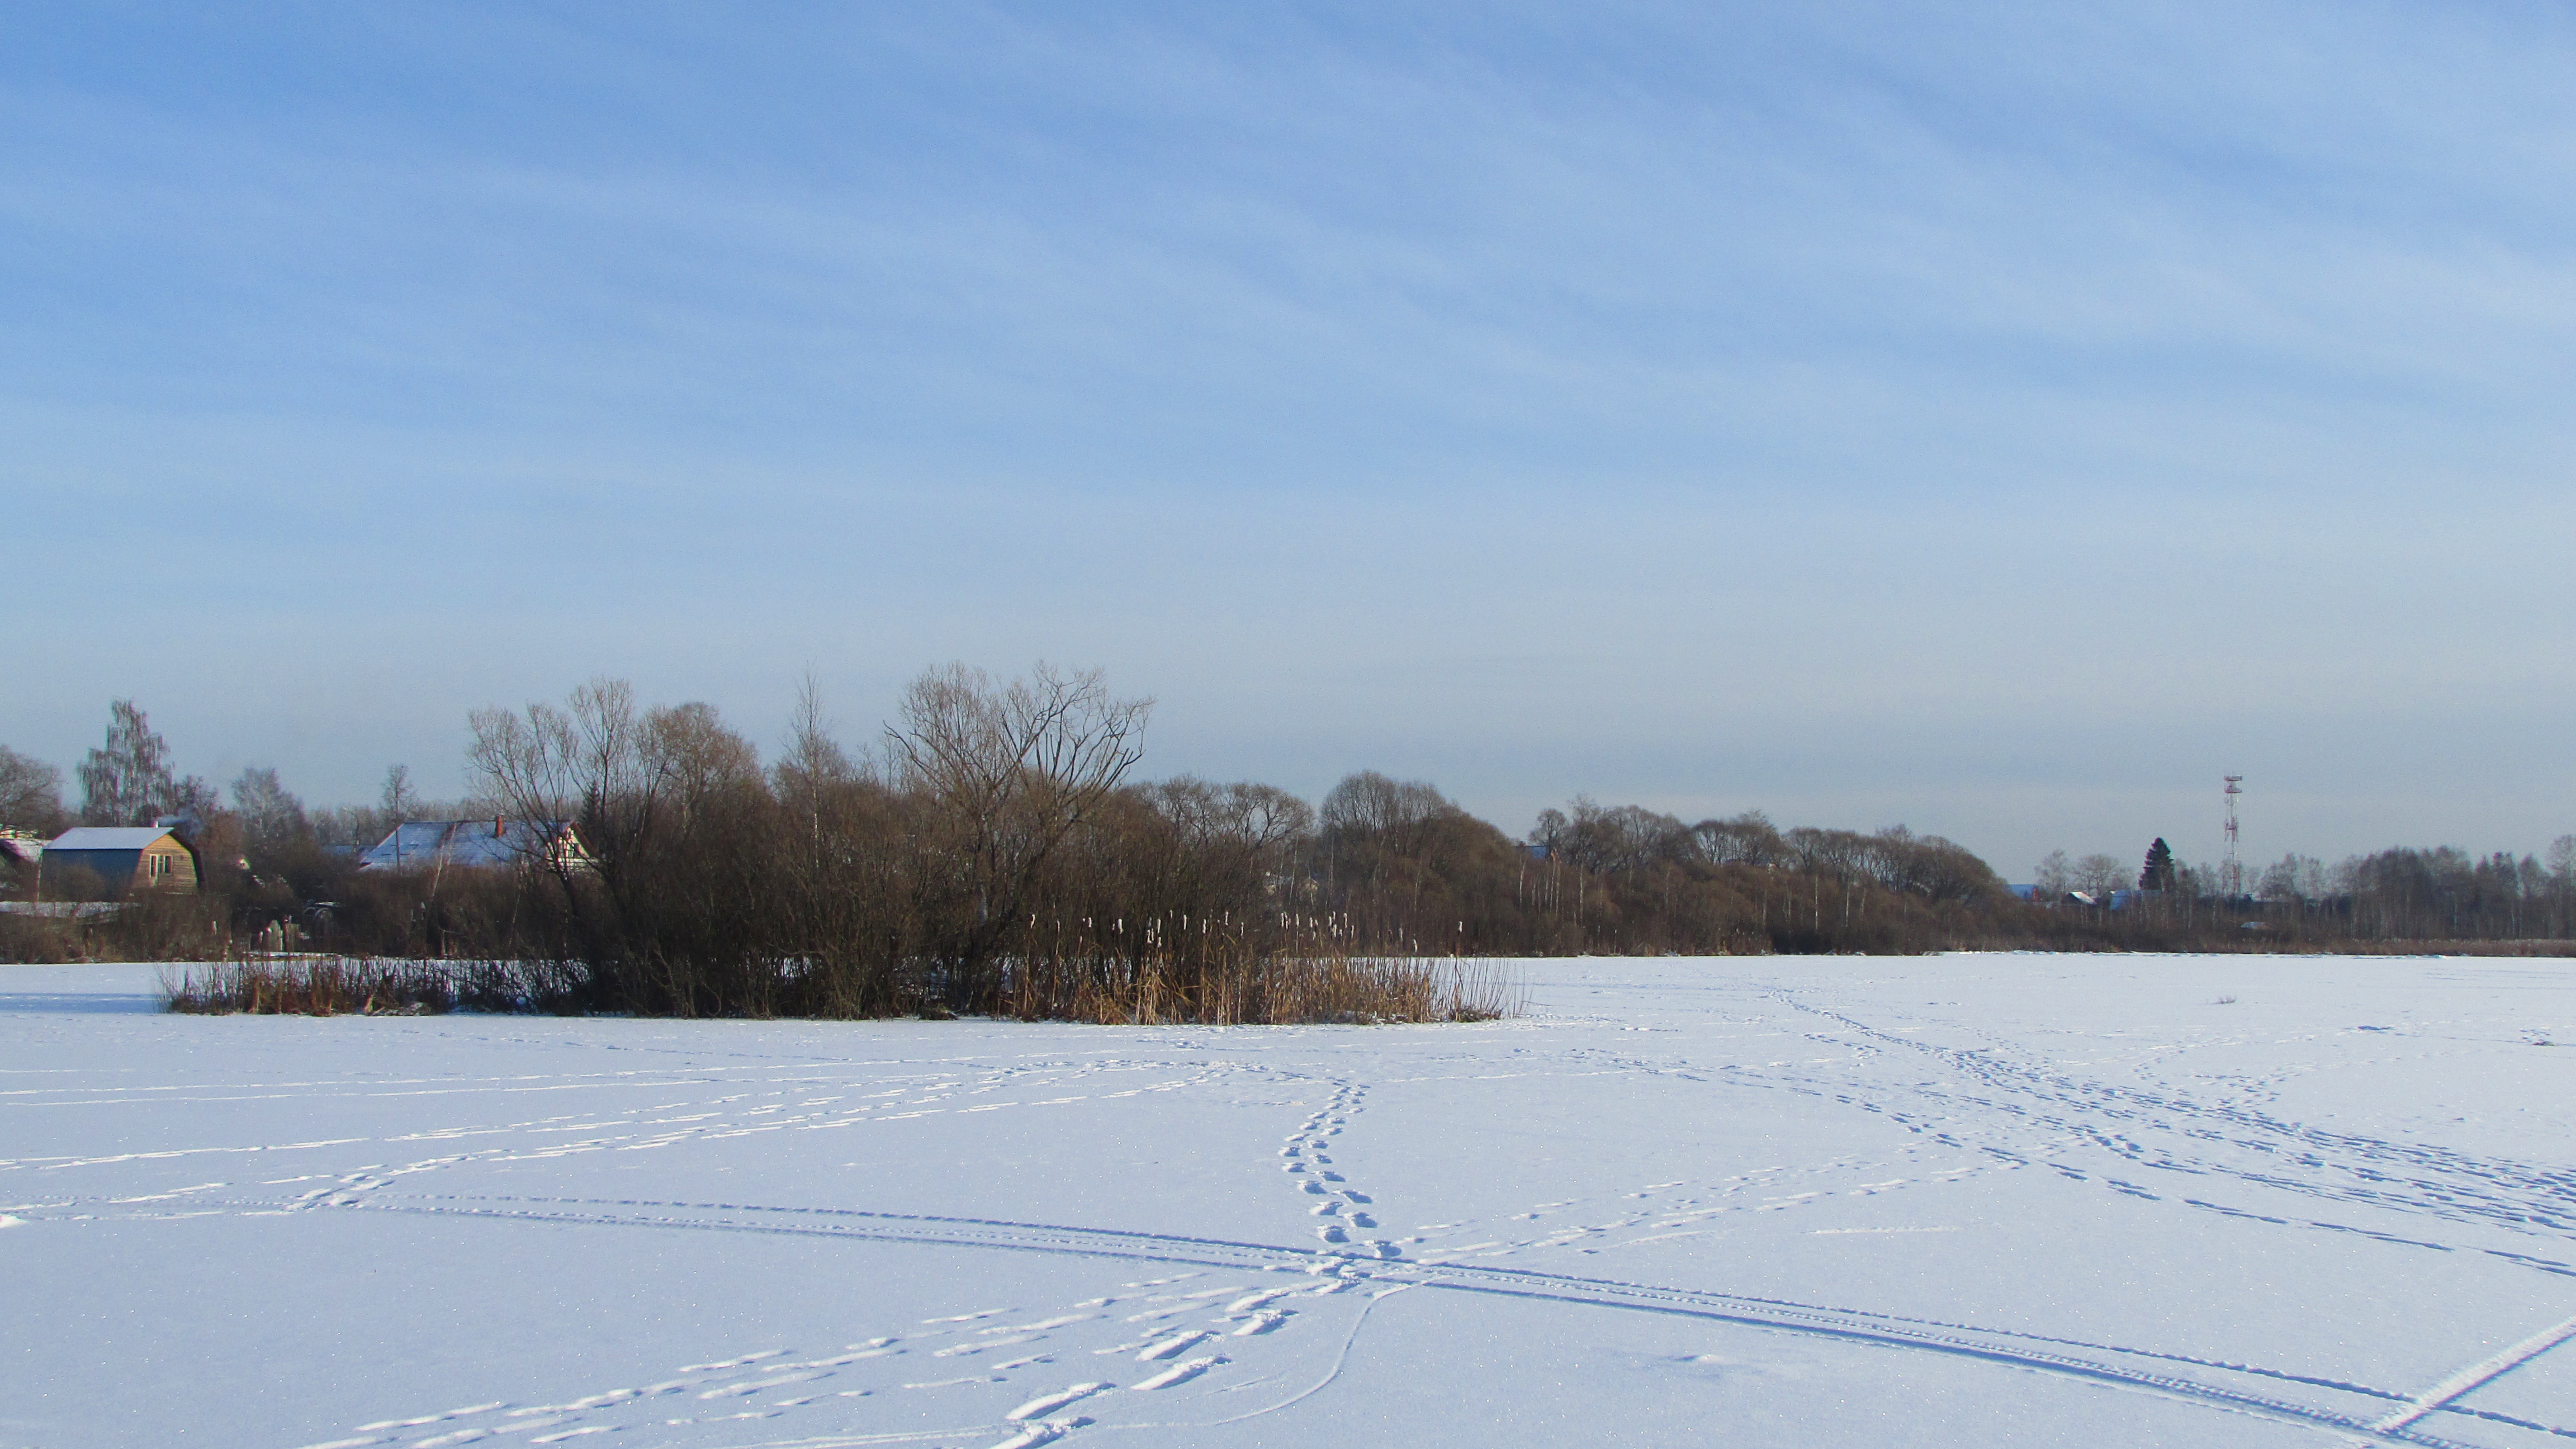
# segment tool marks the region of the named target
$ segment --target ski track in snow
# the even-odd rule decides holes
[[[702,1359],[563,1394],[385,1414],[306,1447],[621,1442],[727,1425],[726,1445],[1043,1444],[1116,1424],[1182,1430],[1290,1409],[1340,1376],[1380,1298],[1405,1290],[1688,1318],[2054,1375],[2370,1442],[2452,1445],[2468,1428],[2566,1441],[2576,1429],[2478,1406],[2477,1393],[2576,1338],[2573,1318],[2422,1386],[2376,1384],[2181,1350],[1727,1292],[1715,1262],[1676,1284],[1619,1272],[1638,1251],[1861,1199],[1891,1197],[1933,1215],[1958,1186],[2003,1173],[2045,1172],[2149,1205],[2290,1232],[2351,1234],[2393,1252],[2468,1252],[2540,1274],[2576,1278],[2576,1171],[2310,1124],[2279,1114],[2280,1076],[2162,1077],[2153,1054],[2124,1081],[2086,1073],[2008,1037],[1967,1046],[1917,1039],[1927,1022],[1836,1007],[1793,984],[1747,993],[1775,1010],[1750,1038],[1781,1054],[1719,1062],[1547,1040],[1543,1024],[1515,1026],[1508,1074],[1486,1056],[1421,1062],[1472,1079],[1662,1078],[1736,1092],[1779,1092],[1882,1118],[1913,1140],[1884,1151],[1758,1164],[1700,1178],[1619,1183],[1415,1228],[1439,1203],[1386,1201],[1343,1160],[1373,1130],[1387,1082],[1297,1062],[1253,1060],[1205,1032],[1133,1032],[1110,1051],[1005,1061],[825,1061],[685,1051],[689,1062],[607,1073],[49,1084],[0,1075],[0,1110],[114,1112],[166,1103],[277,1104],[332,1111],[363,1102],[441,1103],[451,1120],[400,1132],[0,1158],[0,1202],[18,1225],[355,1212],[655,1232],[790,1236],[854,1254],[883,1243],[1040,1255],[1097,1264],[1095,1290],[1072,1301],[969,1303],[916,1322],[851,1321],[838,1343],[711,1345]],[[840,1142],[951,1118],[1012,1119],[1042,1133],[1049,1113],[1135,1110],[1231,1095],[1300,1114],[1280,1137],[1221,1149],[1264,1156],[1279,1184],[1271,1230],[1242,1239],[825,1206],[508,1192],[538,1163],[780,1142]],[[934,1429],[872,1428],[880,1405],[940,1404],[962,1393],[1008,1408]],[[2377,1227],[2280,1212],[2281,1196],[2372,1215]],[[1955,1232],[1928,1222],[1807,1228],[1818,1235]],[[1245,1412],[1230,1396],[1274,1382],[1279,1402]]]

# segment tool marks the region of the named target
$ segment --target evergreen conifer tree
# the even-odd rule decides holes
[[[2152,891],[2171,891],[2175,886],[2176,868],[2169,845],[2159,836],[2152,843],[2147,853],[2138,883],[2138,889]]]

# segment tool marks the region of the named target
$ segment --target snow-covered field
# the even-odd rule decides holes
[[[0,968],[0,1446],[573,1444],[586,1446],[1670,1444],[1895,1445],[2565,1444],[2576,1416],[2576,966],[2550,962],[2026,956],[1526,962],[1533,1013],[1491,1026],[1204,1030],[947,1023],[808,1024],[499,1018],[257,1019],[157,1015],[152,967]]]

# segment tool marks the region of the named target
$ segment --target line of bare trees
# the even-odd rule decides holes
[[[2389,850],[2330,870],[2300,856],[2262,872],[2265,901],[2220,900],[2191,888],[2193,871],[2171,867],[2169,889],[2134,910],[2058,910],[2017,900],[1967,848],[1896,826],[1875,832],[1776,826],[1759,813],[1697,821],[1578,797],[1518,839],[1474,817],[1427,783],[1360,771],[1339,782],[1317,807],[1261,784],[1134,779],[1151,701],[1113,698],[1098,674],[1040,667],[1024,679],[998,681],[960,665],[929,671],[910,686],[881,734],[845,746],[809,682],[781,750],[769,763],[711,705],[649,707],[625,683],[583,685],[561,703],[475,711],[469,749],[471,798],[455,805],[419,802],[398,766],[377,805],[310,812],[265,768],[232,784],[232,807],[168,776],[168,751],[130,703],[110,727],[113,788],[135,811],[184,795],[211,893],[230,909],[230,940],[299,926],[308,945],[383,958],[416,956],[525,963],[525,970],[483,979],[497,1003],[691,1016],[989,1012],[1076,1018],[1265,1020],[1385,1011],[1390,992],[1422,1002],[1430,979],[1367,964],[1574,953],[1901,953],[1952,948],[2239,949],[2284,943],[2567,936],[2576,925],[2576,841],[2562,840],[2546,862]],[[353,870],[355,849],[422,815],[569,823],[580,850],[530,849],[519,870],[454,869],[435,855],[412,870]],[[94,948],[157,955],[223,950],[223,911],[155,903],[95,929],[123,933]],[[48,781],[22,756],[0,756],[0,784],[42,805]],[[0,954],[37,950],[29,927],[9,925]],[[2109,857],[2076,864],[2123,886]]]
[[[1515,841],[1459,808],[1426,783],[1395,781],[1371,772],[1350,776],[1326,797],[1303,885],[1362,939],[1424,949],[1505,954],[1915,951],[1994,941],[2010,929],[1988,915],[2013,904],[1985,863],[1954,842],[1894,827],[1874,833],[1807,828],[1779,829],[1758,813],[1685,825],[1679,818],[1631,806],[1605,807],[1579,797],[1565,810],[1545,810],[1526,839]]]
[[[2246,871],[2241,893],[2223,889],[2218,867],[2175,862],[2156,840],[2142,869],[2132,871],[2116,858],[2098,853],[2070,861],[2063,851],[2052,852],[2037,868],[2034,887],[2044,901],[2072,892],[2106,905],[2120,892],[2139,892],[2113,913],[2123,920],[2111,938],[2169,932],[2174,922],[2200,921],[2250,934],[2262,941],[2315,947],[2418,942],[2576,942],[2576,834],[2556,839],[2542,856],[2396,847],[2332,863],[2294,852]]]
[[[918,678],[870,749],[845,749],[809,684],[780,757],[770,766],[706,704],[643,708],[623,683],[594,681],[560,704],[475,712],[469,756],[476,796],[498,817],[572,822],[584,853],[535,855],[513,876],[409,873],[350,881],[337,929],[364,949],[557,961],[555,1005],[681,1015],[994,1012],[1035,1015],[1275,1019],[1319,1010],[1246,998],[1319,991],[1312,973],[1289,980],[1278,963],[1450,960],[1561,952],[1907,950],[1991,942],[2011,901],[1971,852],[1935,836],[1776,828],[1758,815],[1688,826],[1670,816],[1578,800],[1515,841],[1426,785],[1364,771],[1342,780],[1316,808],[1261,783],[1132,779],[1151,702],[1112,698],[1096,672],[1037,671],[1007,683],[955,665]]]
[[[2498,852],[2480,857],[2449,847],[2426,850],[2399,847],[2349,858],[2333,867],[2295,853],[2263,869],[2254,893],[2272,930],[2305,939],[2387,942],[2454,940],[2576,940],[2576,836],[2560,836],[2541,858]]]

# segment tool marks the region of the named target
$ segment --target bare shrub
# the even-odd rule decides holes
[[[34,915],[0,914],[0,962],[15,964],[59,964],[84,959],[79,922]]]
[[[228,908],[220,898],[190,895],[144,895],[125,903],[111,914],[102,915],[88,929],[88,953],[95,958],[127,960],[177,960],[214,958],[226,954],[229,945]]]

